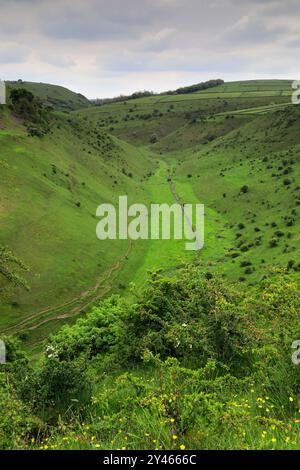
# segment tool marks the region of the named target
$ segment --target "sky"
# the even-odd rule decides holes
[[[110,97],[142,90],[163,91],[211,79],[221,78],[227,81],[262,78],[277,78],[300,79],[300,0],[103,0],[0,0],[0,79],[33,81],[60,84],[91,98]]]

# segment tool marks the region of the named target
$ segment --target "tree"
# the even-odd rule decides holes
[[[34,99],[34,95],[30,92],[22,88],[13,89],[10,94],[10,98],[12,105],[14,111],[19,115],[27,119],[33,116],[35,113],[36,104]]]
[[[36,97],[29,91],[23,88],[18,88],[11,90],[10,95],[11,106],[14,113],[23,118],[27,126],[28,131],[30,136],[36,136],[41,137],[49,131],[49,110],[45,109],[40,99]]]
[[[10,98],[13,105],[14,105],[21,101],[20,100],[24,99],[28,101],[29,102],[33,102],[34,98],[34,95],[29,91],[23,88],[15,88],[17,89],[13,89],[10,94]]]

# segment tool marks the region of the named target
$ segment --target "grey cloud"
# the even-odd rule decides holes
[[[89,95],[99,81],[105,87],[97,93],[104,96],[112,91],[111,78],[121,94],[125,82],[134,89],[151,87],[151,80],[155,80],[155,86],[159,89],[160,73],[164,78],[160,88],[166,88],[165,81],[167,71],[180,80],[201,80],[202,76],[226,76],[234,79],[248,74],[260,76],[262,68],[272,77],[283,73],[281,63],[284,57],[286,71],[295,71],[296,62],[291,50],[296,51],[300,16],[300,4],[298,0],[168,0],[0,0],[1,17],[5,18],[0,31],[0,51],[1,73],[11,77],[17,70],[18,78],[24,73],[24,79],[34,78],[39,81],[54,79],[66,83],[74,84],[74,88]]]
[[[45,34],[51,37],[62,39],[72,39],[89,41],[98,39],[105,40],[128,38],[134,37],[142,31],[153,26],[157,18],[164,19],[167,14],[167,9],[164,2],[157,0],[151,2],[148,0],[141,1],[133,0],[126,1],[122,0],[110,0],[109,4],[105,0],[72,1],[64,0],[59,2],[59,9],[56,8],[56,0],[40,9],[40,18],[44,26],[43,30]]]
[[[269,27],[264,21],[254,18],[250,18],[245,21],[245,23],[238,26],[225,33],[223,37],[229,42],[239,44],[243,43],[247,43],[248,45],[260,43],[265,43],[272,42],[288,32],[288,29],[285,27]]]
[[[0,41],[0,63],[3,64],[20,64],[25,61],[29,53],[29,49],[23,46],[19,46],[18,44],[14,43],[1,43]]]

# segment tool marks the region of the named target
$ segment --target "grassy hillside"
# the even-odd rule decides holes
[[[2,109],[0,138],[1,142],[1,240],[11,248],[29,267],[28,282],[31,288],[30,293],[19,290],[13,292],[8,303],[1,306],[1,328],[10,332],[24,330],[29,334],[33,327],[32,335],[41,339],[58,324],[66,321],[68,316],[75,316],[104,290],[113,288],[109,283],[126,261],[127,253],[130,248],[127,241],[114,242],[109,248],[96,239],[96,225],[98,220],[95,215],[97,206],[106,202],[117,203],[119,194],[128,194],[129,201],[135,197],[146,200],[141,183],[155,164],[149,162],[148,154],[110,137],[105,131],[92,128],[83,120],[71,119],[61,114],[52,115],[51,132],[43,138],[29,137],[24,127],[7,111]],[[125,285],[131,279],[125,276],[122,281]],[[35,332],[37,325],[42,326]],[[44,324],[47,319],[52,321]]]
[[[267,92],[272,92],[276,94],[290,95],[292,88],[292,80],[244,80],[246,81],[227,82],[221,85],[216,88],[212,88],[204,91],[215,93],[215,92],[224,93],[232,92],[247,93],[257,93],[255,94],[265,93],[268,97]],[[204,93],[202,91],[196,93]]]
[[[158,139],[166,137],[176,130],[182,128],[184,132],[183,126],[191,121],[200,120],[218,114],[257,114],[275,109],[280,109],[290,104],[291,86],[291,81],[251,81],[249,82],[236,82],[219,86],[208,90],[191,94],[154,96],[132,100],[122,103],[107,104],[80,111],[82,115],[87,116],[90,121],[109,130],[113,134],[136,145],[148,145],[154,133]]]
[[[11,82],[5,82],[8,86],[8,90],[13,89],[19,88],[23,88],[32,93],[37,97],[41,99],[46,106],[50,106],[57,110],[70,111],[90,106],[89,100],[82,95],[74,92],[64,87],[56,85],[40,83],[20,81],[16,82],[9,81]]]
[[[31,289],[29,293],[19,290],[13,293],[8,303],[2,306],[1,329],[8,333],[19,333],[30,347],[41,342],[49,333],[88,309],[93,302],[110,292],[121,290],[132,281],[142,286],[148,269],[155,267],[171,268],[190,258],[184,249],[183,242],[145,241],[134,242],[120,241],[101,243],[95,238],[96,208],[102,202],[117,202],[119,195],[127,194],[133,202],[175,202],[167,177],[167,165],[171,168],[172,180],[182,201],[206,204],[206,238],[201,260],[207,270],[238,279],[247,285],[255,283],[273,264],[296,269],[299,263],[297,202],[299,198],[295,176],[299,173],[298,144],[298,110],[290,106],[287,94],[290,85],[289,81],[251,81],[230,83],[214,88],[202,92],[186,95],[142,98],[126,102],[86,108],[68,115],[52,113],[50,131],[44,138],[28,137],[22,122],[2,107],[1,114],[1,229],[2,239],[32,270],[27,276]],[[45,93],[46,87],[33,84],[32,92],[38,88]],[[248,191],[240,192],[245,185]]]
[[[117,136],[141,147],[146,145],[172,168],[174,183],[184,202],[203,202],[206,208],[206,242],[200,258],[208,270],[240,281],[248,286],[258,282],[264,274],[276,267],[286,267],[296,271],[300,262],[299,255],[300,246],[297,234],[299,220],[297,208],[300,195],[296,180],[299,173],[299,149],[300,139],[298,128],[300,114],[298,109],[290,104],[291,81],[269,80],[228,83],[208,90],[188,95],[142,98],[122,104],[117,103],[80,111],[81,115]]]
[[[192,155],[187,151],[175,161],[177,186],[189,180],[196,195],[209,207],[213,209],[225,219],[226,231],[234,236],[234,241],[229,249],[217,263],[212,263],[211,268],[237,278],[246,283],[256,282],[273,267],[288,267],[292,270],[300,269],[299,219],[300,189],[298,183],[298,176],[300,172],[300,138],[298,130],[300,115],[299,108],[291,107],[286,110],[264,115],[244,123],[223,136],[206,145],[205,151],[200,144]]]
[[[108,202],[118,206],[118,195],[127,195],[129,203],[175,202],[166,175],[166,164],[146,148],[137,148],[110,135],[100,127],[91,123],[85,116],[51,113],[50,130],[43,138],[29,136],[21,120],[3,107],[0,114],[1,130],[1,239],[30,269],[25,275],[31,291],[13,288],[1,306],[1,331],[7,334],[17,334],[31,351],[39,350],[45,338],[64,323],[72,322],[105,295],[116,291],[123,292],[132,280],[139,286],[143,284],[147,275],[147,270],[157,266],[168,269],[191,257],[184,252],[184,241],[106,241],[100,242],[96,237],[96,209],[99,204]]]

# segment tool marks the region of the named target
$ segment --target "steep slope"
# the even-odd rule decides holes
[[[45,105],[53,107],[55,110],[70,111],[91,106],[91,104],[88,99],[83,96],[82,94],[76,93],[64,87],[56,85],[22,81],[20,80],[15,82],[6,82],[8,90],[13,89],[19,88],[23,88],[29,91],[42,100]]]
[[[300,168],[300,136],[299,132],[300,110],[297,106],[291,106],[287,109],[252,118],[251,121],[206,145],[199,143],[192,150],[188,148],[173,159],[176,172],[177,185],[188,180],[198,198],[225,218],[227,230],[225,237],[230,233],[234,234],[235,241],[219,260],[213,262],[209,269],[219,271],[247,283],[256,282],[273,267],[287,267],[290,271],[300,270],[299,218],[300,192],[299,182]]]
[[[108,245],[96,239],[96,209],[99,204],[109,202],[117,205],[119,195],[127,194],[130,202],[147,200],[141,184],[155,164],[146,152],[139,151],[98,129],[90,126],[84,120],[59,114],[51,115],[51,132],[42,138],[29,137],[20,120],[13,117],[9,111],[2,107],[0,111],[0,143],[1,147],[0,172],[1,195],[0,200],[1,242],[13,250],[31,269],[26,277],[31,288],[30,292],[19,289],[13,291],[5,305],[1,305],[0,325],[2,330],[10,328],[36,313],[35,320],[23,325],[22,330],[36,325],[47,317],[56,317],[72,311],[77,314],[104,289],[103,276],[110,277],[113,271],[116,275],[126,262],[129,246],[128,240],[116,241]],[[123,283],[128,283],[130,270],[122,278]],[[69,308],[55,308],[75,300]],[[54,322],[44,325],[52,331]],[[39,330],[37,336],[43,336]]]

